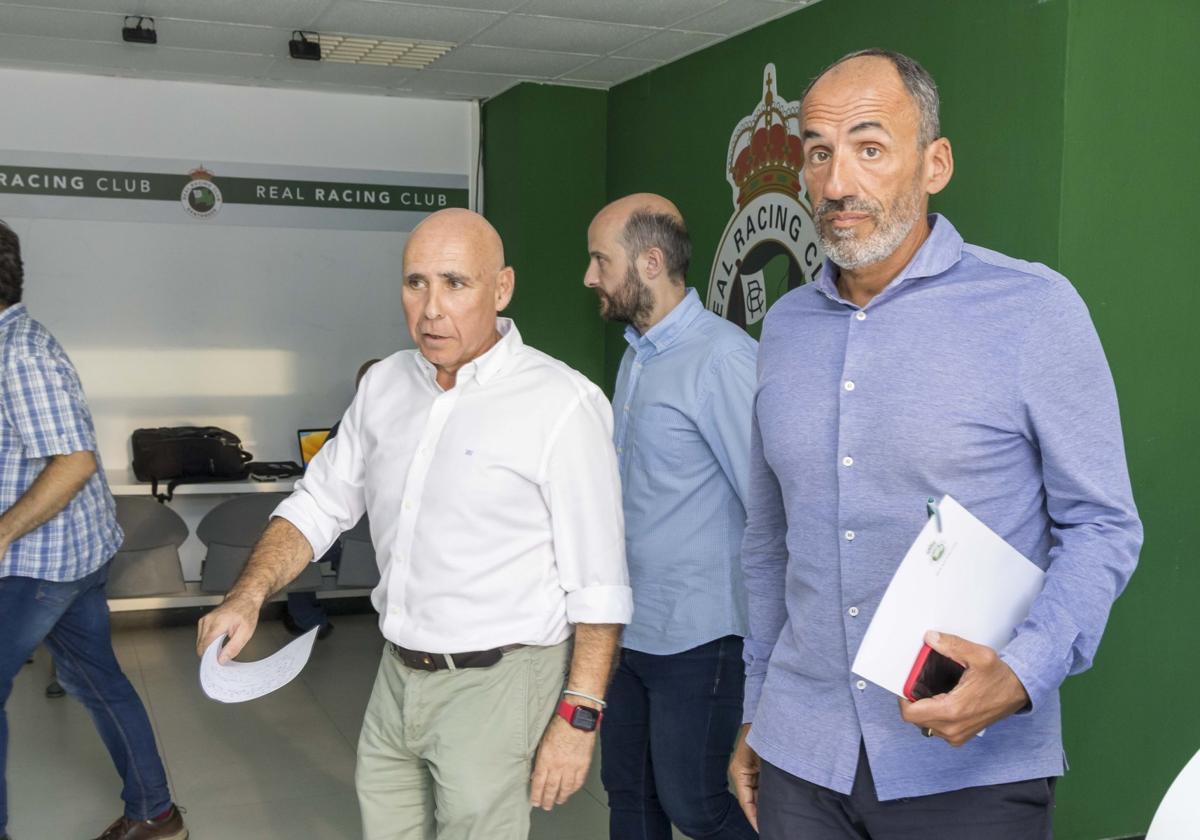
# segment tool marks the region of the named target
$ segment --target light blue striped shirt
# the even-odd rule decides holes
[[[745,719],[753,722],[749,743],[771,764],[821,786],[850,793],[862,740],[881,800],[918,796],[954,789],[1058,775],[1064,770],[1058,688],[1066,677],[1090,667],[1113,603],[1135,567],[1142,536],[1127,473],[1116,396],[1106,359],[1085,305],[1069,282],[1049,269],[965,244],[947,219],[934,215],[932,234],[901,274],[862,310],[840,297],[829,262],[816,282],[785,294],[768,313],[762,332],[743,561],[750,604]],[[958,749],[901,721],[896,697],[850,673],[850,665],[897,565],[926,521],[925,500],[948,493],[1047,573],[1043,591],[1010,643],[1000,653],[1027,689],[1033,710],[1004,719]]]
[[[704,309],[694,288],[666,317],[643,335],[630,325],[625,335],[630,346],[622,359],[614,395],[615,437],[622,481],[627,556],[634,601],[633,619],[624,632],[623,647],[652,654],[674,654],[728,635],[745,635],[745,596],[738,559],[745,522],[744,504],[755,371],[756,343],[742,329]]]
[[[124,538],[115,518],[115,505],[100,464],[92,418],[77,373],[62,347],[42,324],[30,317],[23,304],[17,303],[0,312],[0,511],[7,511],[32,485],[52,456],[88,451],[96,452],[97,470],[61,512],[13,543],[0,561],[0,576],[20,576],[60,582],[78,580],[97,570],[113,556]]]

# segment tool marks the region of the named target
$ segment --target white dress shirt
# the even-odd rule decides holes
[[[382,579],[371,595],[385,638],[419,652],[451,653],[488,649],[507,644],[553,645],[569,637],[573,623],[629,623],[633,610],[625,559],[622,507],[609,404],[600,390],[572,368],[526,345],[510,319],[497,319],[501,340],[487,353],[458,370],[455,387],[445,391],[435,382],[436,369],[416,350],[400,351],[372,367],[361,383],[335,437],[317,453],[293,494],[274,511],[305,534],[317,559],[367,511]]]

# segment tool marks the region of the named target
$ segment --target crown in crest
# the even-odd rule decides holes
[[[727,160],[728,179],[733,187],[738,207],[744,207],[755,197],[765,192],[782,192],[798,198],[802,190],[800,175],[804,163],[800,130],[800,102],[780,101],[777,96],[774,64],[768,64],[764,71],[764,90],[762,100],[752,113],[738,123],[731,139]]]
[[[215,175],[202,165],[188,173],[190,179],[195,180],[206,180],[211,181]]]

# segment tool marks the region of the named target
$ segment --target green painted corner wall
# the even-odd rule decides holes
[[[531,342],[578,367],[610,390],[625,343],[618,327],[599,322],[593,296],[581,288],[587,223],[604,202],[636,190],[661,192],[679,203],[694,236],[695,252],[690,283],[705,293],[713,255],[734,208],[723,170],[731,131],[759,101],[764,64],[775,63],[780,96],[797,100],[811,76],[840,54],[869,45],[895,48],[919,58],[937,78],[943,94],[943,129],[954,145],[957,172],[950,186],[933,201],[970,241],[1057,268],[1069,277],[1087,301],[1109,357],[1121,402],[1130,469],[1148,537],[1139,570],[1116,606],[1094,668],[1064,686],[1065,741],[1072,769],[1060,786],[1056,829],[1059,840],[1096,840],[1144,832],[1172,777],[1200,745],[1199,678],[1193,667],[1200,645],[1200,564],[1191,559],[1200,540],[1200,517],[1192,512],[1200,452],[1190,433],[1200,413],[1200,388],[1193,370],[1200,357],[1200,332],[1189,322],[1200,297],[1188,250],[1193,220],[1200,215],[1200,102],[1194,94],[1200,79],[1200,3],[1189,0],[911,0],[825,0],[602,93],[522,85],[484,107],[487,213],[500,229],[525,284],[513,309]]]
[[[1061,95],[1065,71],[1066,3],[1020,0],[825,0],[814,5],[616,87],[609,93],[608,193],[610,198],[641,190],[664,193],[679,205],[692,231],[695,253],[690,280],[704,295],[715,250],[735,207],[724,170],[732,129],[760,101],[764,65],[775,63],[779,97],[798,101],[810,79],[829,63],[847,52],[872,46],[892,48],[917,57],[937,79],[943,99],[943,132],[953,140],[957,169],[952,183],[934,202],[934,208],[946,213],[969,241],[1046,263],[1056,259],[1063,109]],[[612,382],[624,345],[609,333],[607,376]]]
[[[1064,686],[1065,733],[1072,769],[1063,786],[1063,837],[1096,838],[1145,831],[1158,803],[1176,773],[1200,747],[1200,676],[1194,666],[1200,659],[1200,563],[1195,562],[1200,533],[1195,490],[1200,463],[1194,432],[1200,415],[1200,391],[1195,369],[1200,358],[1200,332],[1192,321],[1200,301],[1193,254],[1195,220],[1200,216],[1200,96],[1200,4],[1190,0],[1130,3],[1119,0],[1071,0],[1068,35],[1060,253],[1060,267],[1085,297],[1106,349],[1119,394],[1130,470],[1147,537],[1138,571],[1116,605],[1093,669]]]
[[[605,203],[606,92],[559,86],[523,84],[488,102],[483,112],[485,215],[496,227],[505,242],[507,259],[517,272],[516,292],[507,313],[516,320],[525,342],[564,361],[601,385],[604,381],[604,326],[597,315],[596,296],[581,285],[587,261],[586,229],[597,209]]]

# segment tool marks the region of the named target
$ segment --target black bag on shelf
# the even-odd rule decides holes
[[[253,456],[243,449],[240,438],[227,430],[216,427],[161,427],[135,430],[132,435],[132,467],[137,480],[152,482],[152,494],[162,501],[171,499],[176,486],[185,483],[244,479],[247,475],[247,465]],[[166,495],[158,494],[158,481],[168,481]]]

